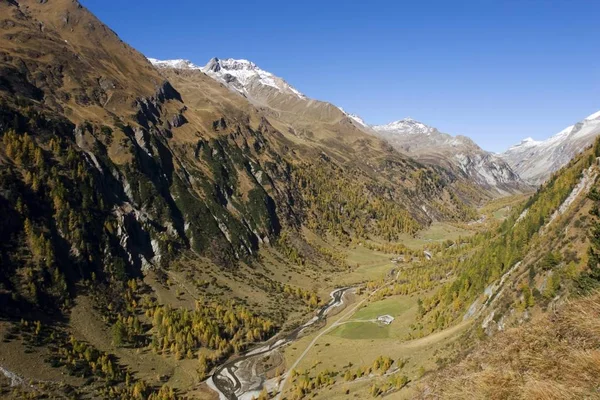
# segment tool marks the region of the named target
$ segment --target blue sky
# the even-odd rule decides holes
[[[521,0],[517,1],[339,1],[335,0],[273,1],[248,1],[80,0],[83,4],[120,35],[122,39],[148,56],[162,59],[185,58],[203,66],[211,57],[250,59],[264,69],[279,75],[310,97],[329,101],[363,117],[370,124],[381,124],[409,116],[449,133],[469,135],[487,150],[501,151],[525,137],[544,139],[600,109],[600,1]]]

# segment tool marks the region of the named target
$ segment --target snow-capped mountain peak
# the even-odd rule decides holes
[[[376,125],[372,127],[375,131],[382,132],[393,132],[399,134],[409,134],[413,135],[417,134],[421,134],[430,135],[438,130],[413,119],[408,117],[401,120],[395,121],[385,125]]]
[[[398,150],[423,161],[445,166],[468,178],[482,186],[501,193],[509,193],[522,190],[526,186],[504,161],[495,155],[485,151],[469,138],[461,135],[454,136],[441,132],[435,128],[410,118],[405,118],[385,125],[379,125],[371,127],[377,134],[385,139]]]
[[[200,70],[216,80],[235,90],[245,96],[251,97],[252,91],[264,87],[275,89],[279,92],[292,95],[303,99],[307,97],[289,84],[284,80],[260,68],[254,63],[248,60],[242,59],[221,59],[214,57],[203,68],[187,60],[183,59],[165,60],[160,60],[153,58],[147,58],[151,63],[158,68],[168,68],[188,70]]]
[[[202,68],[192,63],[191,61],[183,59],[165,60],[160,60],[153,58],[148,58],[149,61],[155,66],[159,68],[163,68],[186,69],[191,69],[198,70]]]
[[[361,126],[365,128],[370,128],[370,127],[361,117],[356,114],[349,113],[341,107],[337,107],[341,112],[351,119],[356,122]]]
[[[430,126],[409,117],[403,119],[389,123],[390,124],[372,126],[372,129],[380,135],[388,139],[399,143],[403,143],[405,147],[414,150],[419,148],[436,147],[442,146],[447,147],[473,147],[480,148],[470,138],[460,135],[454,136],[441,132],[436,128]]]
[[[253,62],[243,59],[220,59],[215,57],[208,62],[201,70],[208,75],[245,95],[249,95],[252,89],[259,85],[269,87],[275,89],[281,93],[294,95],[300,98],[307,97],[290,85],[284,80],[260,68]]]
[[[528,138],[513,146],[499,156],[506,160],[520,176],[529,182],[537,185],[542,183],[555,171],[559,169],[564,165],[574,156],[593,143],[595,139],[600,133],[600,110],[579,122],[564,129],[546,140],[538,141]]]
[[[594,113],[585,118],[585,121],[589,121],[593,120],[600,119],[600,111],[598,111]]]
[[[210,60],[202,70],[207,73],[218,73],[223,70],[230,71],[252,71],[260,74],[262,71],[264,74],[273,75],[262,70],[254,63],[248,60],[242,59],[231,59],[231,58],[222,60],[215,57]]]

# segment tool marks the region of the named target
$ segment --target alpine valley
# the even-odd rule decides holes
[[[212,58],[203,67],[186,60],[159,60],[141,55],[76,0],[0,0],[0,339],[0,399],[364,399],[382,397],[393,399],[566,399],[597,398],[600,363],[600,181],[600,112],[543,141],[525,140],[501,154],[488,153],[466,136],[454,136],[409,118],[375,126],[333,104],[308,97],[283,79],[246,60]]]

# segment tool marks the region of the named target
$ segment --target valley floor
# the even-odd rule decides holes
[[[456,351],[455,342],[469,326],[468,321],[424,337],[415,338],[419,301],[433,292],[442,282],[435,283],[427,290],[414,291],[410,294],[380,294],[396,285],[403,271],[418,266],[421,261],[397,262],[397,252],[386,253],[373,248],[381,245],[356,243],[349,246],[322,244],[344,254],[348,265],[354,266],[350,271],[330,273],[326,280],[319,279],[317,271],[313,277],[278,266],[278,255],[265,253],[262,271],[249,269],[244,273],[260,280],[262,275],[299,287],[316,288],[320,297],[326,300],[334,287],[355,286],[359,289],[344,294],[344,305],[329,314],[325,323],[308,329],[300,338],[281,349],[271,353],[264,360],[253,367],[272,382],[270,389],[281,391],[277,398],[296,399],[309,394],[319,399],[366,398],[372,395],[375,386],[387,387],[389,398],[409,398],[421,377],[438,367],[441,361],[453,357]],[[158,354],[149,348],[115,347],[111,339],[111,331],[89,297],[79,296],[65,328],[76,340],[90,344],[100,351],[115,355],[119,362],[138,378],[158,385],[165,383],[179,392],[195,398],[218,399],[219,395],[197,379],[197,359],[179,359],[173,355]],[[189,309],[207,291],[197,282],[213,281],[209,287],[215,297],[236,299],[252,307],[263,305],[274,310],[281,304],[281,300],[268,299],[234,274],[221,274],[216,282],[209,267],[198,269],[193,260],[184,260],[168,270],[165,278],[149,273],[144,280],[156,293],[158,303]],[[26,380],[32,378],[66,382],[78,387],[82,382],[79,378],[65,376],[47,363],[40,363],[45,349],[28,345],[25,340],[10,337],[7,323],[0,323],[8,339],[0,348],[0,366]],[[440,245],[446,241],[469,237],[486,225],[502,219],[508,205],[501,204],[489,213],[494,216],[465,226],[436,223],[427,230],[400,242],[422,257],[423,250]],[[290,311],[284,330],[311,318],[311,312],[297,308]],[[393,321],[386,325],[376,320],[383,315],[394,317]],[[28,349],[24,357],[17,357],[23,347]],[[378,367],[385,359],[392,365]],[[192,270],[205,271],[199,274],[190,274]],[[319,240],[306,232],[310,240]],[[315,379],[321,383],[311,389],[314,384]],[[225,288],[234,288],[230,295]],[[30,373],[35,368],[35,377]]]

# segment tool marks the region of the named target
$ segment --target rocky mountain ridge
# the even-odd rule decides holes
[[[574,156],[593,144],[595,139],[600,133],[600,110],[579,122],[564,129],[548,139],[541,141],[537,141],[531,138],[527,138],[498,155],[512,166],[515,171],[525,180],[534,185],[538,185],[542,183],[553,173],[569,162]]]
[[[600,280],[597,169],[600,145],[577,158],[526,202],[518,197],[482,213],[475,208],[490,199],[484,184],[506,184],[503,194],[512,190],[492,164],[469,139],[446,135],[414,120],[395,122],[385,133],[414,142],[406,152],[396,150],[361,119],[329,103],[312,100],[247,60],[212,60],[208,69],[183,60],[151,62],[124,42],[76,0],[12,0],[0,2],[0,212],[4,220],[0,234],[0,398],[106,398],[167,400],[220,397],[210,389],[209,375],[225,376],[219,387],[233,399],[245,380],[255,380],[259,391],[270,377],[296,380],[278,393],[246,393],[242,396],[302,397],[346,391],[346,383],[356,398],[393,394],[385,381],[397,372],[393,390],[400,391],[412,379],[418,380],[436,357],[444,364],[449,341],[432,348],[427,334],[455,328],[469,307],[486,320],[483,333],[498,330],[536,307],[547,309],[588,271],[580,259],[588,260],[589,274],[580,280],[591,288]],[[303,335],[318,335],[328,304],[351,302],[340,319],[390,296],[408,312],[389,327],[408,333],[382,342],[382,354],[419,336],[432,356],[424,357],[421,349],[407,357],[405,346],[374,365],[388,364],[385,370],[351,359],[328,366],[314,364],[294,378],[285,354],[254,353],[258,362],[230,373],[248,352],[280,345],[314,323]],[[380,380],[361,389],[345,377],[353,364],[363,378]],[[498,299],[498,308],[491,310],[482,307]],[[430,227],[434,236],[419,236]],[[587,251],[588,236],[595,246]]]
[[[0,44],[0,131],[7,142],[0,150],[0,171],[3,175],[0,205],[3,214],[16,216],[4,231],[0,254],[8,267],[0,271],[0,280],[12,288],[0,296],[6,301],[5,311],[43,304],[61,307],[61,300],[53,300],[53,284],[40,277],[50,270],[65,274],[67,286],[74,289],[79,281],[94,276],[113,282],[163,268],[183,253],[197,262],[208,262],[215,268],[235,269],[242,263],[253,263],[260,251],[272,251],[283,231],[309,249],[298,232],[303,225],[322,235],[335,234],[345,241],[355,234],[393,239],[403,232],[413,232],[437,220],[468,220],[474,212],[470,205],[476,202],[455,185],[455,177],[446,171],[424,166],[386,147],[384,143],[351,125],[336,107],[312,101],[304,115],[288,110],[275,119],[273,109],[259,108],[185,61],[169,63],[184,70],[159,71],[78,3],[71,0],[0,2],[5,21],[0,26],[4,39]],[[226,67],[241,73],[239,82],[275,89],[262,81],[271,79],[248,62],[213,62],[212,70]],[[57,255],[48,264],[27,262],[35,257],[25,250],[15,253],[16,246],[29,244],[34,252],[39,249],[25,237],[33,232],[44,232],[44,251]],[[367,202],[328,197],[334,190],[351,190]],[[29,267],[35,271],[11,282]],[[272,78],[275,85],[288,90],[282,81]],[[307,101],[292,91],[285,96]],[[82,192],[83,196],[66,196],[69,191]],[[334,174],[336,180],[322,178]]]
[[[462,136],[452,136],[420,122],[410,118],[406,118],[386,125],[371,126],[373,130],[401,152],[424,162],[445,166],[461,174],[467,179],[489,190],[496,191],[503,194],[527,191],[528,187],[505,161],[493,154],[482,149],[468,137]]]
[[[478,147],[471,139],[463,136],[452,137],[422,123],[408,118],[385,125],[370,126],[360,116],[348,113],[343,109],[327,103],[310,99],[278,77],[261,69],[255,64],[247,60],[241,60],[213,58],[205,67],[199,68],[190,62],[181,60],[163,61],[151,60],[156,67],[189,70],[199,69],[211,77],[244,96],[258,105],[267,107],[276,112],[275,118],[281,118],[295,126],[311,127],[311,122],[316,120],[331,124],[345,121],[360,131],[383,138],[399,151],[421,161],[453,170],[464,179],[469,180],[495,195],[501,195],[526,191],[530,189],[511,169],[504,161]],[[299,125],[299,115],[306,116],[307,123]],[[291,118],[286,118],[286,113],[292,113]]]

